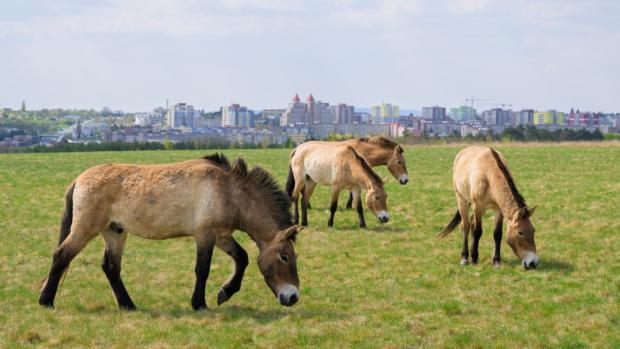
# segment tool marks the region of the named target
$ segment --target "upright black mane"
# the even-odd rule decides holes
[[[210,162],[219,167],[225,170],[230,170],[231,166],[229,161],[226,156],[222,153],[214,153],[210,155],[205,155],[202,159],[210,161]]]
[[[492,148],[490,148],[492,154],[499,168],[503,174],[506,180],[508,186],[517,204],[518,208],[522,208],[526,207],[526,203],[524,198],[517,189],[513,179],[505,165],[500,158],[498,153]]]
[[[383,185],[383,180],[377,175],[369,164],[366,160],[366,159],[361,156],[351,147],[348,148],[353,152],[353,153],[361,165],[366,174],[377,184]]]
[[[249,172],[246,161],[240,157],[231,165],[226,156],[221,153],[210,154],[202,158],[207,160],[224,170],[244,184],[250,184],[254,189],[258,191],[263,205],[268,205],[271,209],[270,211],[277,222],[280,229],[288,228],[293,225],[291,215],[289,210],[291,202],[288,196],[282,191],[277,182],[268,172],[259,166],[254,167]]]

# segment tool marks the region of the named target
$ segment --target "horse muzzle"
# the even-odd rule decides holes
[[[534,269],[536,268],[539,262],[539,259],[537,255],[533,252],[527,251],[525,257],[522,262],[523,267],[527,270]]]
[[[298,289],[294,286],[290,285],[287,285],[279,291],[278,295],[278,299],[281,305],[287,306],[291,306],[295,304],[299,299],[300,297]]]
[[[399,177],[399,181],[401,185],[404,185],[408,183],[408,175],[404,174]]]
[[[389,216],[387,212],[383,210],[377,213],[377,216],[378,218],[381,223],[387,223],[389,220]]]

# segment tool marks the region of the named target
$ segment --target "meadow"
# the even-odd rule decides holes
[[[517,184],[529,205],[539,205],[533,219],[540,263],[536,270],[525,271],[506,243],[502,243],[503,266],[492,267],[492,218],[488,212],[480,247],[480,265],[459,266],[461,242],[460,231],[441,240],[434,237],[451,218],[456,208],[451,182],[451,162],[461,146],[418,146],[405,149],[411,182],[402,187],[393,178],[386,184],[391,221],[383,226],[366,210],[368,229],[358,230],[356,212],[343,209],[347,197],[342,194],[333,229],[328,229],[329,189],[317,188],[309,215],[310,227],[301,232],[296,245],[301,286],[301,302],[290,308],[280,306],[263,281],[255,262],[258,248],[242,231],[234,234],[251,256],[241,291],[218,308],[216,292],[232,271],[232,259],[216,249],[207,288],[208,311],[194,312],[189,304],[194,282],[195,244],[191,238],[151,241],[129,236],[123,260],[123,280],[139,310],[132,312],[119,311],[101,266],[104,242],[98,237],[74,260],[56,298],[54,311],[39,307],[37,281],[46,276],[58,238],[59,220],[64,207],[63,194],[68,184],[87,167],[108,162],[157,163],[180,161],[200,157],[206,151],[161,151],[0,155],[0,347],[108,347],[112,348],[169,347],[312,347],[401,348],[406,347],[557,348],[620,347],[620,146],[615,143],[547,145],[495,145],[507,158]],[[262,165],[285,183],[289,150],[225,150],[227,157],[243,156],[250,165]],[[380,177],[389,176],[385,168],[379,168]]]

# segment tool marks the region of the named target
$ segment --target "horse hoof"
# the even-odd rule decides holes
[[[499,261],[493,261],[493,266],[497,268],[499,268],[501,266],[501,262]]]
[[[218,305],[219,306],[229,300],[230,298],[227,294],[225,290],[223,288],[219,290],[218,295],[217,303]]]
[[[472,260],[471,263],[473,265],[477,265],[478,264],[478,260]]]
[[[136,310],[136,306],[133,304],[129,304],[125,305],[119,305],[119,309],[123,311],[134,311]]]
[[[470,262],[466,259],[461,259],[460,264],[461,265],[468,265],[469,263]]]

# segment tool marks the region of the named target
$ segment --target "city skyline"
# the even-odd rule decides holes
[[[403,109],[417,109],[432,105],[459,107],[470,97],[490,99],[520,108],[569,110],[575,108],[607,112],[620,112],[620,102],[614,95],[620,75],[615,59],[620,54],[620,29],[613,25],[620,17],[620,4],[613,1],[510,1],[460,0],[435,2],[418,0],[357,1],[349,0],[315,2],[275,0],[228,0],[205,2],[159,0],[91,3],[67,0],[51,3],[29,0],[4,4],[0,20],[0,44],[6,52],[0,58],[0,107],[18,108],[24,99],[29,109],[67,107],[100,109],[105,106],[130,112],[147,111],[157,106],[184,101],[200,109],[213,110],[233,100],[258,110],[286,106],[292,93],[311,94],[332,104],[345,103],[366,108],[384,101],[398,105]]]

